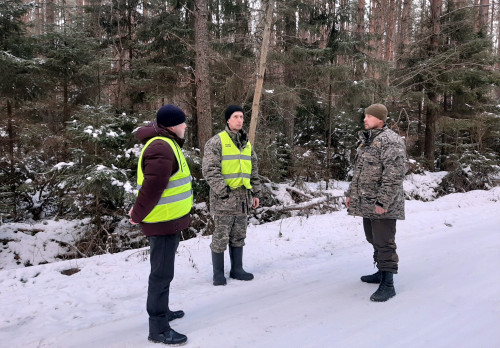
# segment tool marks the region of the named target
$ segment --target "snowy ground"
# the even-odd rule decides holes
[[[174,329],[189,336],[186,347],[218,348],[235,347],[455,347],[500,347],[500,227],[500,187],[487,191],[475,191],[463,194],[453,194],[428,202],[406,201],[407,220],[398,222],[397,240],[401,271],[395,278],[397,296],[385,303],[373,303],[368,299],[378,286],[360,282],[359,276],[374,272],[371,260],[371,248],[364,239],[360,218],[348,217],[345,210],[322,216],[296,217],[249,228],[244,257],[246,270],[255,274],[254,281],[244,282],[229,279],[226,287],[213,287],[209,237],[200,237],[181,243],[176,260],[176,275],[171,287],[171,309],[184,309],[186,316],[171,323]],[[149,265],[143,249],[111,255],[18,268],[6,267],[0,271],[0,347],[158,347],[147,342],[147,317],[145,305]],[[67,276],[59,272],[71,268],[80,268],[80,272]]]

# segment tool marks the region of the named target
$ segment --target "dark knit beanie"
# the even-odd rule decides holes
[[[158,124],[167,127],[172,127],[184,123],[186,120],[186,116],[184,112],[179,108],[173,105],[169,104],[163,106],[158,110],[156,118]]]
[[[226,123],[230,117],[231,117],[233,113],[239,111],[243,113],[245,113],[244,112],[243,108],[237,105],[232,105],[228,106],[225,112],[225,117]]]
[[[367,114],[371,115],[385,122],[387,119],[388,111],[386,107],[382,104],[373,104],[366,108],[365,107],[364,113]]]

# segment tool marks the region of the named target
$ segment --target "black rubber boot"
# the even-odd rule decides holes
[[[391,298],[395,296],[396,294],[393,281],[393,273],[385,271],[382,271],[382,278],[379,287],[376,292],[371,295],[370,300],[377,302],[384,302]]]
[[[155,343],[162,343],[168,345],[177,346],[185,344],[187,341],[187,336],[181,334],[170,328],[168,330],[162,333],[158,334],[153,334],[149,333],[148,340]]]
[[[213,285],[217,286],[222,285],[226,285],[227,283],[226,279],[224,275],[224,253],[218,253],[212,252],[213,274]]]
[[[242,265],[243,247],[229,247],[229,251],[231,262],[230,277],[234,279],[248,281],[254,278],[253,274],[247,272],[243,269]]]
[[[168,317],[168,321],[170,321],[181,318],[185,315],[184,311],[180,310],[176,311],[169,311]]]
[[[360,277],[361,281],[368,283],[379,284],[381,281],[382,275],[380,271],[377,271],[377,272],[371,275],[367,275]]]

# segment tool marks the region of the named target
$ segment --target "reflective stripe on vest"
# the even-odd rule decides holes
[[[154,137],[145,144],[138,162],[137,179],[138,191],[143,186],[144,176],[142,169],[142,159],[146,148],[155,140],[161,140],[166,142],[171,146],[179,166],[179,170],[169,178],[169,182],[166,188],[163,192],[159,201],[153,209],[142,222],[145,223],[153,223],[173,220],[186,215],[190,212],[193,204],[192,179],[188,165],[180,148],[175,141],[165,137]]]
[[[237,188],[243,186],[248,189],[253,189],[250,182],[252,167],[251,157],[252,149],[250,142],[248,142],[241,152],[233,142],[226,130],[218,134],[221,139],[222,149],[222,161],[221,166],[222,174],[227,185],[232,188]]]

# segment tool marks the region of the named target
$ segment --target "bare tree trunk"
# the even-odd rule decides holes
[[[497,26],[496,40],[497,50],[497,58],[500,57],[500,24],[498,25]],[[500,0],[498,0],[497,3],[498,4],[497,9],[497,23],[500,23]],[[498,62],[496,65],[498,68],[500,65]]]
[[[55,5],[55,0],[47,0],[46,4],[45,17],[45,28],[43,29],[43,33],[46,33],[54,31],[52,27],[55,23],[55,14],[56,10]]]
[[[479,13],[480,9],[478,7],[479,4],[479,0],[474,0],[474,8],[473,8],[475,20],[474,21],[474,32],[477,32],[479,29]]]
[[[375,22],[375,34],[379,36],[379,41],[376,46],[378,47],[377,52],[376,58],[379,60],[383,60],[384,46],[384,31],[385,13],[387,0],[377,0],[376,2],[377,4]],[[379,71],[377,71],[377,78],[380,76]]]
[[[422,129],[423,121],[422,123],[423,105],[423,100],[421,100],[418,105],[418,111],[417,130],[417,152],[420,157],[422,154],[423,144],[422,133]]]
[[[274,5],[273,0],[268,0],[267,7],[262,42],[260,56],[257,78],[253,101],[252,106],[252,115],[250,125],[249,138],[251,143],[254,144],[255,137],[259,114],[260,99],[262,94],[262,90],[267,60],[267,55],[269,47],[271,27],[272,22],[273,10]]]
[[[403,0],[401,16],[399,23],[400,23],[399,28],[399,36],[397,42],[396,52],[397,56],[395,60],[399,63],[397,64],[401,67],[402,61],[400,59],[406,52],[408,46],[410,42],[409,38],[411,17],[411,4],[412,4],[411,0]]]
[[[196,0],[194,13],[195,21],[195,74],[196,96],[197,123],[198,127],[198,146],[203,153],[205,143],[211,138],[212,134],[211,102],[210,95],[209,65],[208,60],[208,44],[209,40],[208,27],[208,0]]]
[[[330,162],[331,151],[331,147],[332,125],[332,97],[333,99],[332,92],[332,85],[330,81],[329,85],[328,104],[328,132],[327,149],[327,153],[326,166],[325,175],[326,189],[330,188],[329,187]],[[328,78],[331,79],[331,77]]]
[[[359,43],[364,42],[365,30],[365,22],[364,18],[365,14],[365,0],[358,0],[358,3],[356,17],[356,39]],[[355,68],[354,77],[356,81],[361,81],[364,77],[364,69],[363,62],[357,61]],[[364,49],[360,43],[360,45],[359,50],[364,52]]]
[[[43,17],[41,16],[40,5],[40,0],[35,0],[34,15],[34,20],[33,22],[35,30],[34,28],[35,37],[41,35],[42,31],[42,21]]]
[[[7,122],[8,144],[9,170],[9,176],[8,183],[10,183],[10,190],[13,197],[12,208],[12,214],[15,219],[17,216],[17,196],[16,185],[13,183],[15,175],[15,157],[14,153],[15,137],[15,133],[13,123],[12,107],[10,99],[7,99]]]
[[[494,47],[492,52],[496,52],[496,55],[498,59],[500,56],[500,24],[499,26],[500,20],[500,0],[497,0],[496,19],[496,24],[497,22],[496,29],[496,51]],[[497,96],[497,100],[500,100],[500,87],[496,87],[495,90],[495,95]],[[495,64],[495,68],[498,70],[500,67],[500,63],[497,61]]]
[[[62,126],[61,124],[63,130],[65,129],[67,121],[69,120],[69,83],[67,77],[68,76],[64,76],[63,81],[63,119]]]
[[[435,142],[438,101],[438,95],[434,90],[435,86],[431,85],[428,89],[429,102],[426,109],[426,122],[424,155],[428,163],[429,170],[434,170],[435,168],[434,162],[435,158]],[[440,20],[441,14],[442,0],[430,0],[431,27],[432,29],[430,40],[430,55],[438,54],[439,44],[439,38],[441,33]]]
[[[199,146],[198,135],[198,121],[196,99],[197,87],[195,83],[191,83],[191,88],[189,92],[189,98],[191,102],[189,103],[190,107],[190,112],[192,116],[187,119],[189,132],[188,131],[189,143],[194,147]],[[192,82],[196,81],[196,75],[194,69],[190,69],[190,75]],[[190,66],[196,66],[194,62],[190,60]],[[203,152],[204,145],[199,149]]]
[[[489,36],[494,37],[495,33],[494,31],[495,15],[496,6],[495,5],[495,0],[491,0],[491,8],[489,24]],[[494,40],[493,43],[493,48],[495,47],[494,44]],[[500,27],[499,23],[496,25]]]
[[[356,32],[359,39],[363,37],[364,36],[365,26],[364,15],[365,17],[365,0],[358,0],[357,8],[356,23]]]
[[[488,32],[488,22],[489,4],[490,4],[489,0],[480,0],[479,15],[479,30],[483,32],[486,35]]]
[[[435,139],[436,131],[437,109],[437,96],[434,92],[429,93],[429,103],[427,103],[426,112],[426,120],[424,148],[424,156],[428,163],[427,163],[429,170],[433,171],[435,168],[434,162],[435,158]]]
[[[389,0],[389,4],[386,10],[389,11],[386,26],[385,49],[385,53],[384,55],[385,61],[389,62],[393,61],[394,57],[394,43],[395,21],[395,17],[396,19],[395,13],[397,9],[395,5],[395,0]]]

